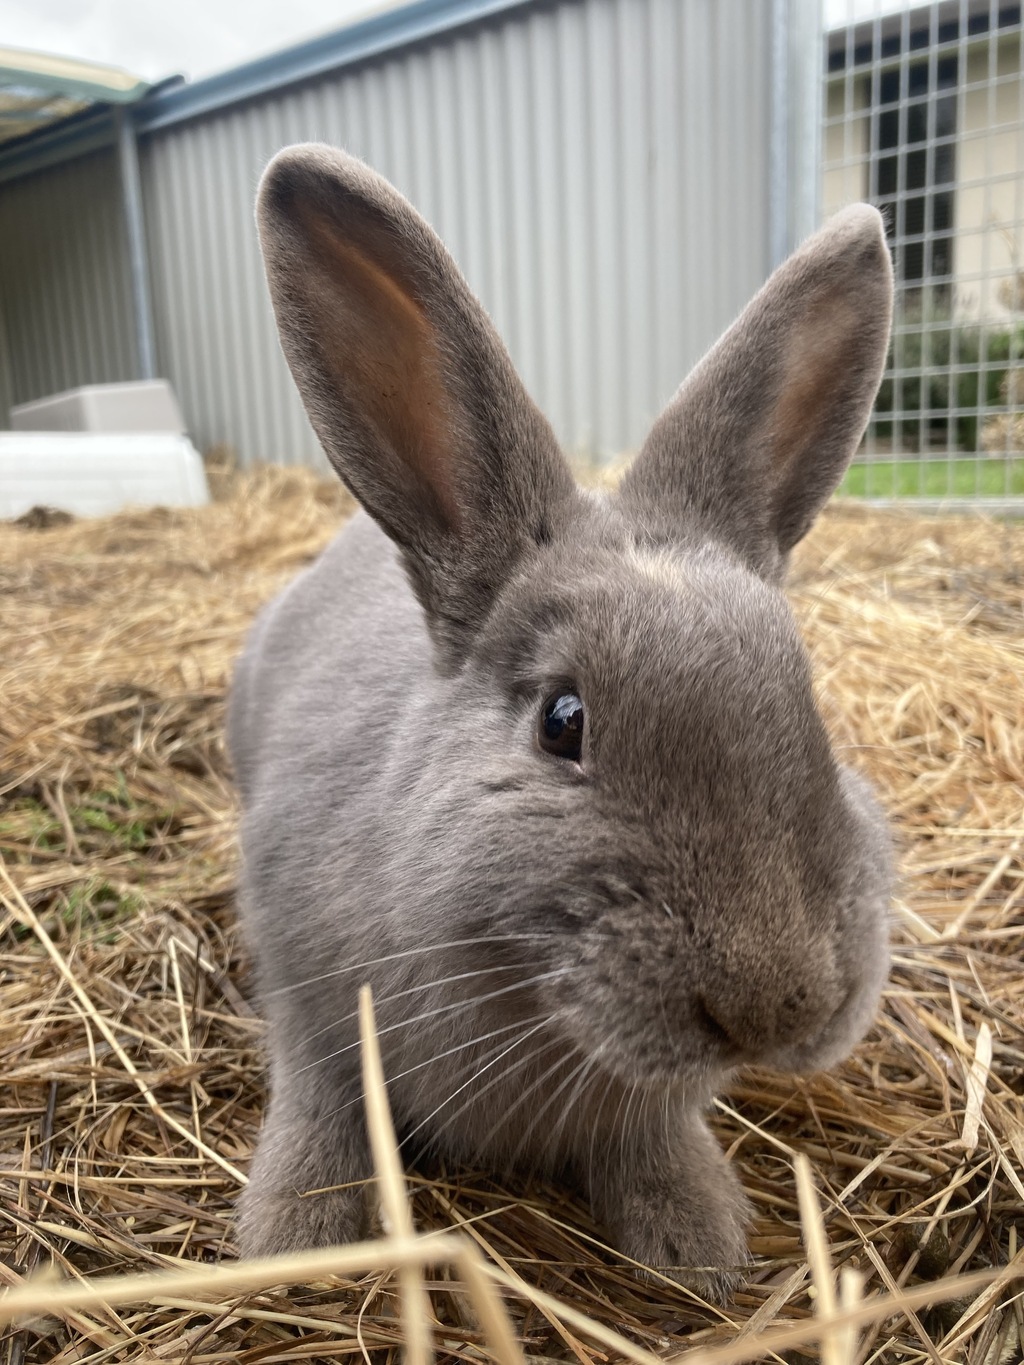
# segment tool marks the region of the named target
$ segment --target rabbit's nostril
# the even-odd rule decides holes
[[[815,991],[804,984],[786,994],[780,1003],[775,1024],[775,1031],[778,1041],[787,1043],[799,1041],[803,1036],[809,1036],[826,1028],[842,1007],[825,993]]]
[[[851,985],[842,992],[838,1001],[832,1004],[827,1017],[823,1020],[821,1031],[823,1032],[842,1018],[847,1012],[853,1000],[857,997],[858,991],[856,985]]]
[[[698,1025],[716,1043],[727,1046],[732,1047],[733,1043],[727,1028],[721,1024],[702,996],[697,998],[695,1007]]]
[[[780,1017],[780,1023],[783,1027],[797,1023],[808,1010],[808,993],[805,987],[801,987],[784,996],[779,1013]]]

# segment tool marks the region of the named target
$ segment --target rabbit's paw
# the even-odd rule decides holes
[[[745,1231],[750,1215],[750,1205],[731,1173],[721,1172],[729,1178],[718,1183],[721,1188],[696,1190],[685,1183],[664,1183],[623,1191],[613,1231],[617,1247],[647,1270],[665,1275],[713,1302],[725,1302],[742,1281],[748,1259]]]
[[[368,1202],[362,1187],[320,1191],[305,1194],[293,1189],[265,1190],[251,1185],[242,1196],[237,1238],[240,1255],[246,1259],[348,1243],[360,1240],[368,1234],[370,1220]]]

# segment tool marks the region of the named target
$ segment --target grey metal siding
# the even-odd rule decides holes
[[[363,156],[405,192],[440,233],[502,332],[529,388],[570,452],[608,456],[633,448],[683,375],[759,284],[769,267],[767,138],[770,125],[770,6],[759,0],[565,0],[534,5],[280,93],[144,137],[142,159],[159,354],[200,444],[231,443],[248,459],[313,462],[321,458],[277,348],[253,228],[253,198],[262,167],[279,146],[305,139],[325,139]]]
[[[779,231],[779,196],[768,195],[772,161],[787,144],[772,97],[806,56],[816,69],[818,0],[546,0],[495,7],[482,2],[466,11],[490,15],[283,87],[257,91],[242,69],[237,101],[180,114],[144,112],[139,146],[159,371],[173,382],[197,445],[233,445],[245,461],[323,462],[278,349],[253,226],[253,200],[262,168],[279,147],[301,140],[322,139],[360,154],[404,191],[439,232],[493,317],[530,389],[571,454],[608,458],[633,449],[686,372],[760,284],[772,263],[773,242],[794,237],[792,215]],[[111,149],[0,184],[0,308],[9,336],[12,401],[80,383],[133,376],[135,349],[116,162]],[[785,81],[772,75],[781,33],[791,48]]]
[[[6,322],[2,307],[0,305],[0,430],[9,424],[9,411],[14,402],[11,384],[12,380],[10,357],[10,350],[7,334]]]
[[[135,377],[136,359],[119,181],[113,150],[97,152],[3,185],[0,195],[0,308],[6,344],[0,351],[6,372],[0,425],[7,425],[8,406],[81,384],[129,379]]]

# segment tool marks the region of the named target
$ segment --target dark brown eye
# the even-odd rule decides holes
[[[580,761],[584,727],[584,708],[580,697],[571,691],[552,694],[544,704],[540,717],[539,740],[542,748],[556,756],[578,762]]]

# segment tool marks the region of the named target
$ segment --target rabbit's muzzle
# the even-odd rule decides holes
[[[759,1062],[779,1050],[801,1044],[822,1034],[840,1009],[845,998],[831,945],[827,942],[781,949],[777,941],[738,950],[733,945],[726,955],[727,964],[711,964],[697,999],[698,1014],[713,1042],[717,1039],[724,1054],[742,1061]]]
[[[561,1026],[578,1049],[598,1054],[602,1067],[625,1080],[711,1082],[737,1065],[760,1064],[800,1071],[829,1065],[847,1053],[871,1022],[887,970],[886,919],[888,880],[880,875],[877,887],[833,887],[834,897],[799,896],[751,911],[750,905],[705,903],[693,916],[662,892],[606,911],[580,936],[578,965],[559,981]]]

